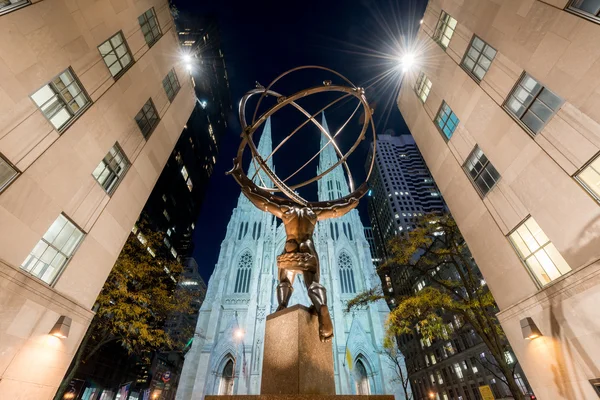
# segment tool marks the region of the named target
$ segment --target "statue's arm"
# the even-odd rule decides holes
[[[242,187],[242,191],[247,198],[258,208],[264,211],[266,211],[274,215],[279,218],[283,218],[282,217],[287,208],[285,205],[281,205],[275,202],[270,199],[270,195],[266,192],[261,191],[253,190],[248,187]]]
[[[353,197],[348,199],[342,203],[332,205],[328,207],[316,207],[312,209],[317,215],[318,220],[323,220],[327,219],[340,217],[344,215],[354,209],[359,204],[359,199]]]

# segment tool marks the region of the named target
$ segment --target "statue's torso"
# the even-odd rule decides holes
[[[286,232],[287,240],[294,239],[301,242],[311,238],[313,234],[317,220],[317,216],[309,207],[292,207],[284,213],[282,219]]]

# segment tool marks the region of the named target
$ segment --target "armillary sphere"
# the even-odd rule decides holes
[[[270,193],[274,198],[283,201],[291,201],[299,205],[310,207],[334,203],[338,200],[323,202],[310,202],[299,195],[296,190],[319,180],[340,165],[343,165],[349,180],[350,194],[339,200],[352,197],[359,198],[366,192],[367,182],[373,169],[375,157],[371,157],[370,164],[365,181],[359,188],[355,189],[351,171],[347,163],[347,159],[365,137],[367,131],[371,127],[374,145],[376,138],[373,116],[373,111],[366,100],[364,89],[356,86],[340,73],[322,66],[301,66],[287,71],[280,75],[266,87],[259,86],[245,94],[239,103],[239,116],[242,129],[242,139],[234,162],[235,166],[233,172],[244,174],[241,166],[244,151],[247,145],[251,151],[252,161],[256,167],[256,173],[249,179],[256,187]],[[316,154],[287,178],[281,180],[266,163],[274,154],[307,123],[312,121],[329,141]],[[284,107],[289,105],[293,106],[308,118],[282,140],[266,158],[261,157],[253,140],[254,134],[268,118]],[[321,85],[304,89],[286,97],[272,89],[275,83],[296,71],[309,69],[325,71],[333,74],[341,80],[341,85],[328,80]],[[339,102],[352,96],[359,100],[357,107],[341,127],[332,135],[316,120],[316,116]],[[318,156],[328,145],[332,145],[338,157],[338,161],[316,176],[298,184],[288,185],[287,181],[299,172]],[[335,140],[362,106],[364,117],[361,130],[352,146],[346,153],[342,153]],[[297,100],[323,92],[337,92],[341,95],[313,114],[307,111],[297,103]],[[261,115],[257,117],[259,107],[262,101],[267,95],[275,97],[278,102]],[[246,106],[249,99],[260,94],[250,125],[246,119]],[[261,169],[276,187],[267,186],[259,173]],[[253,180],[258,173],[261,184],[255,184]],[[275,193],[282,193],[287,199],[276,195]]]

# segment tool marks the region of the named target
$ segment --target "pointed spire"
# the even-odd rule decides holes
[[[340,165],[328,173],[324,178],[319,181],[319,200],[323,201],[342,197],[349,194],[349,190],[345,174],[342,165]],[[329,140],[327,136],[321,132],[320,149],[327,145],[326,147],[321,153],[319,159],[318,173],[321,173],[336,163],[339,159],[332,144],[327,144]],[[323,111],[321,124],[331,137],[331,132],[328,127],[324,112]]]
[[[272,153],[272,145],[271,122],[269,117],[266,121],[263,128],[262,134],[261,134],[257,149],[262,158],[265,159]],[[274,186],[268,177],[262,170],[254,179],[254,181],[257,185],[261,186],[265,185],[270,187]],[[258,166],[255,162],[251,161],[248,170],[248,177],[252,178],[254,175]],[[273,156],[267,161],[267,165],[273,170]],[[259,179],[259,175],[263,180]]]

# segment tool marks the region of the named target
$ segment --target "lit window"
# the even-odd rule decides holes
[[[163,87],[170,101],[172,102],[180,88],[180,85],[174,69],[171,69],[167,75],[162,81]]]
[[[136,122],[142,133],[147,140],[154,129],[158,124],[159,120],[157,112],[155,108],[151,99],[149,99],[135,117]]]
[[[119,145],[116,143],[109,151],[93,172],[92,175],[107,193],[111,194],[114,190],[127,171],[130,164]]]
[[[531,272],[542,286],[547,284],[572,270],[558,251],[533,218],[529,217],[526,221],[519,226],[514,232],[509,235],[510,240],[516,249],[519,255]]]
[[[431,90],[432,83],[425,74],[424,72],[421,72],[416,82],[415,89],[416,93],[423,103],[425,103]],[[400,157],[406,157],[403,153]]]
[[[121,31],[119,31],[108,40],[101,44],[98,48],[102,57],[112,76],[116,77],[124,72],[127,67],[132,63],[133,59]]]
[[[8,161],[3,158],[0,153],[0,193],[17,177],[19,173]]]
[[[147,242],[147,240],[144,235],[140,232],[141,233],[138,233],[136,237],[137,237],[138,241],[143,245],[145,245]]]
[[[156,257],[156,255],[154,251],[149,247],[146,248],[146,249],[148,252],[152,257]]]
[[[480,148],[477,145],[464,163],[463,167],[470,179],[474,184],[481,196],[485,196],[494,186],[500,178],[500,175],[484,154]]]
[[[443,101],[439,111],[435,119],[436,125],[446,140],[449,140],[452,136],[459,122],[459,120],[456,115],[451,109],[445,101]]]
[[[177,254],[178,256],[177,252],[174,247],[171,247],[170,251],[173,257],[176,258],[177,258]]]
[[[515,360],[511,352],[509,351],[505,351],[504,353],[504,357],[507,363],[509,364],[513,364]]]
[[[447,48],[454,33],[457,24],[456,20],[444,11],[442,10],[440,17],[437,24],[433,39],[441,45],[445,49]]]
[[[600,155],[599,155],[594,159],[578,173],[575,177],[593,196],[596,200],[600,202]],[[1,189],[1,178],[0,180],[0,191]]]
[[[505,109],[511,114],[520,120],[533,135],[537,134],[560,108],[564,100],[546,88],[528,74],[524,74],[509,96],[504,105]]]
[[[139,23],[146,42],[150,47],[160,38],[161,34],[160,28],[158,24],[155,12],[153,6],[143,14],[138,17]]]
[[[60,74],[50,82],[31,95],[32,99],[45,116],[59,132],[63,130],[68,122],[72,120],[83,112],[90,101],[75,78],[73,71],[69,68]]]
[[[600,2],[597,0],[572,0],[567,8],[578,13],[582,13],[583,15],[595,18],[599,18],[600,14]]]
[[[49,284],[53,283],[57,276],[64,268],[73,255],[85,234],[79,229],[62,214],[53,222],[53,223],[22,264],[21,268]]]
[[[0,1],[0,15],[3,14],[13,11],[17,9],[25,6],[31,4],[30,1],[26,0],[4,0]]]
[[[476,80],[481,81],[490,67],[492,62],[494,59],[497,51],[477,36],[474,36],[470,44],[469,48],[464,57],[461,64]]]
[[[191,178],[189,178],[186,180],[186,184],[187,186],[189,191],[192,192],[193,188],[193,184]]]
[[[171,236],[172,232],[172,231],[169,227],[167,231],[168,232],[166,232],[168,236]]]
[[[166,209],[164,211],[163,209],[163,214],[167,221],[170,221],[170,217]]]
[[[463,377],[463,374],[462,369],[461,369],[459,364],[458,363],[454,363],[453,366],[456,376],[460,379],[464,378]]]
[[[187,169],[184,165],[181,170],[181,173],[185,181],[186,180],[187,180],[189,176],[188,171],[187,173]]]
[[[166,247],[170,249],[171,248],[171,244],[167,237],[164,237],[163,241],[166,246]]]

